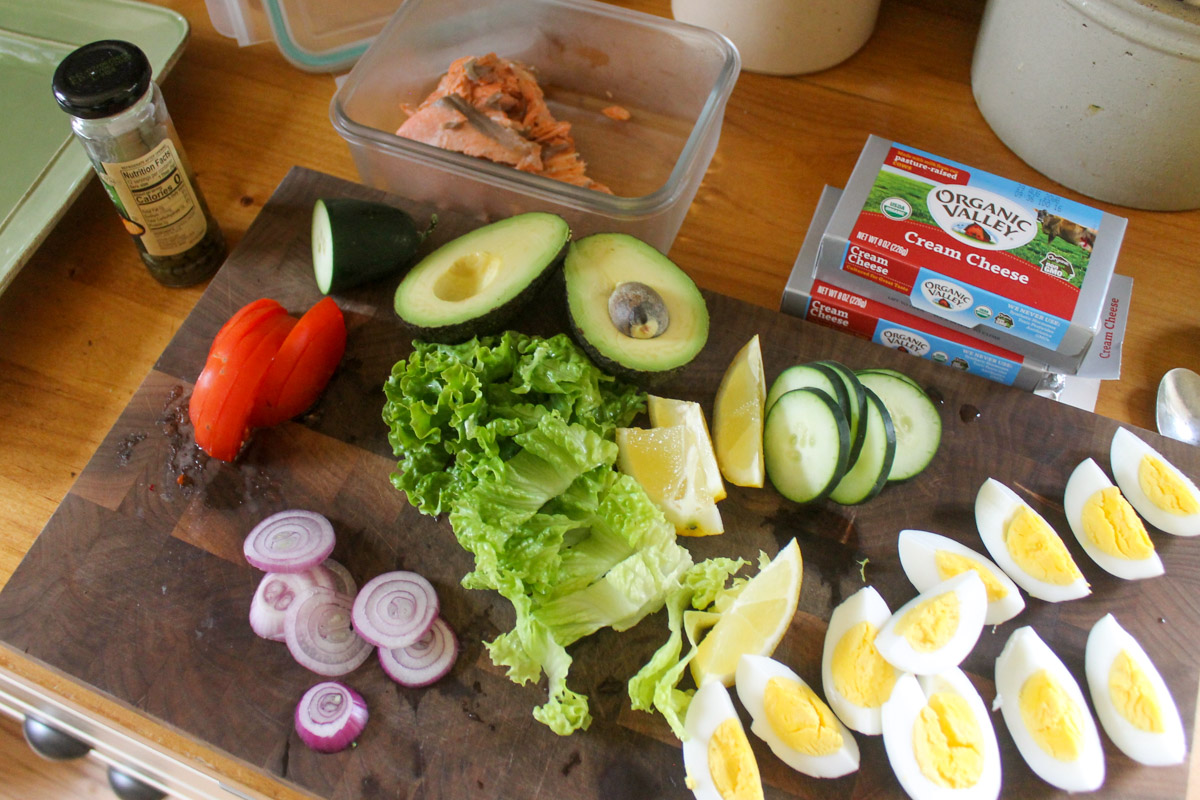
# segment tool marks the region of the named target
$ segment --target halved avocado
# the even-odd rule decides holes
[[[703,348],[708,338],[709,318],[706,303],[698,287],[682,269],[653,247],[635,237],[619,233],[599,233],[571,242],[563,265],[569,315],[576,340],[601,367],[614,374],[642,382],[658,380],[689,363]]]
[[[446,243],[414,265],[397,287],[394,299],[394,309],[400,320],[417,337],[430,341],[453,343],[498,331],[535,292],[557,263],[570,234],[568,223],[558,215],[542,212],[530,212],[509,217],[476,229]]]

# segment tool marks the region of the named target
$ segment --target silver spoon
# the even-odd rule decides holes
[[[1200,375],[1186,368],[1174,368],[1165,373],[1159,385],[1156,407],[1156,421],[1159,432],[1164,435],[1175,439],[1193,444],[1200,445]]]

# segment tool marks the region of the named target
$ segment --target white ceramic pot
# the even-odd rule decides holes
[[[850,57],[864,45],[874,31],[880,0],[672,0],[672,13],[676,20],[717,31],[730,39],[740,52],[743,70],[774,75],[793,75],[814,72],[831,67]]]
[[[1091,197],[1120,205],[1157,210],[1200,208],[1200,7],[1183,0],[988,0],[972,64],[972,87],[981,113],[999,138],[1022,159],[1051,179]]]

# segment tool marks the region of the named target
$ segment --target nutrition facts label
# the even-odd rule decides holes
[[[148,253],[157,256],[167,256],[182,253],[198,243],[205,236],[207,224],[172,140],[166,139],[146,154],[132,161],[101,164],[110,193],[127,220],[130,232],[140,237]]]

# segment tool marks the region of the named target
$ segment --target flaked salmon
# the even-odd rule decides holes
[[[611,194],[610,188],[586,176],[586,164],[578,152],[568,122],[557,120],[550,111],[532,68],[489,52],[481,57],[467,56],[454,61],[433,92],[416,107],[405,104],[401,108],[409,116],[397,131],[398,135],[444,149],[486,159],[567,183]]]

